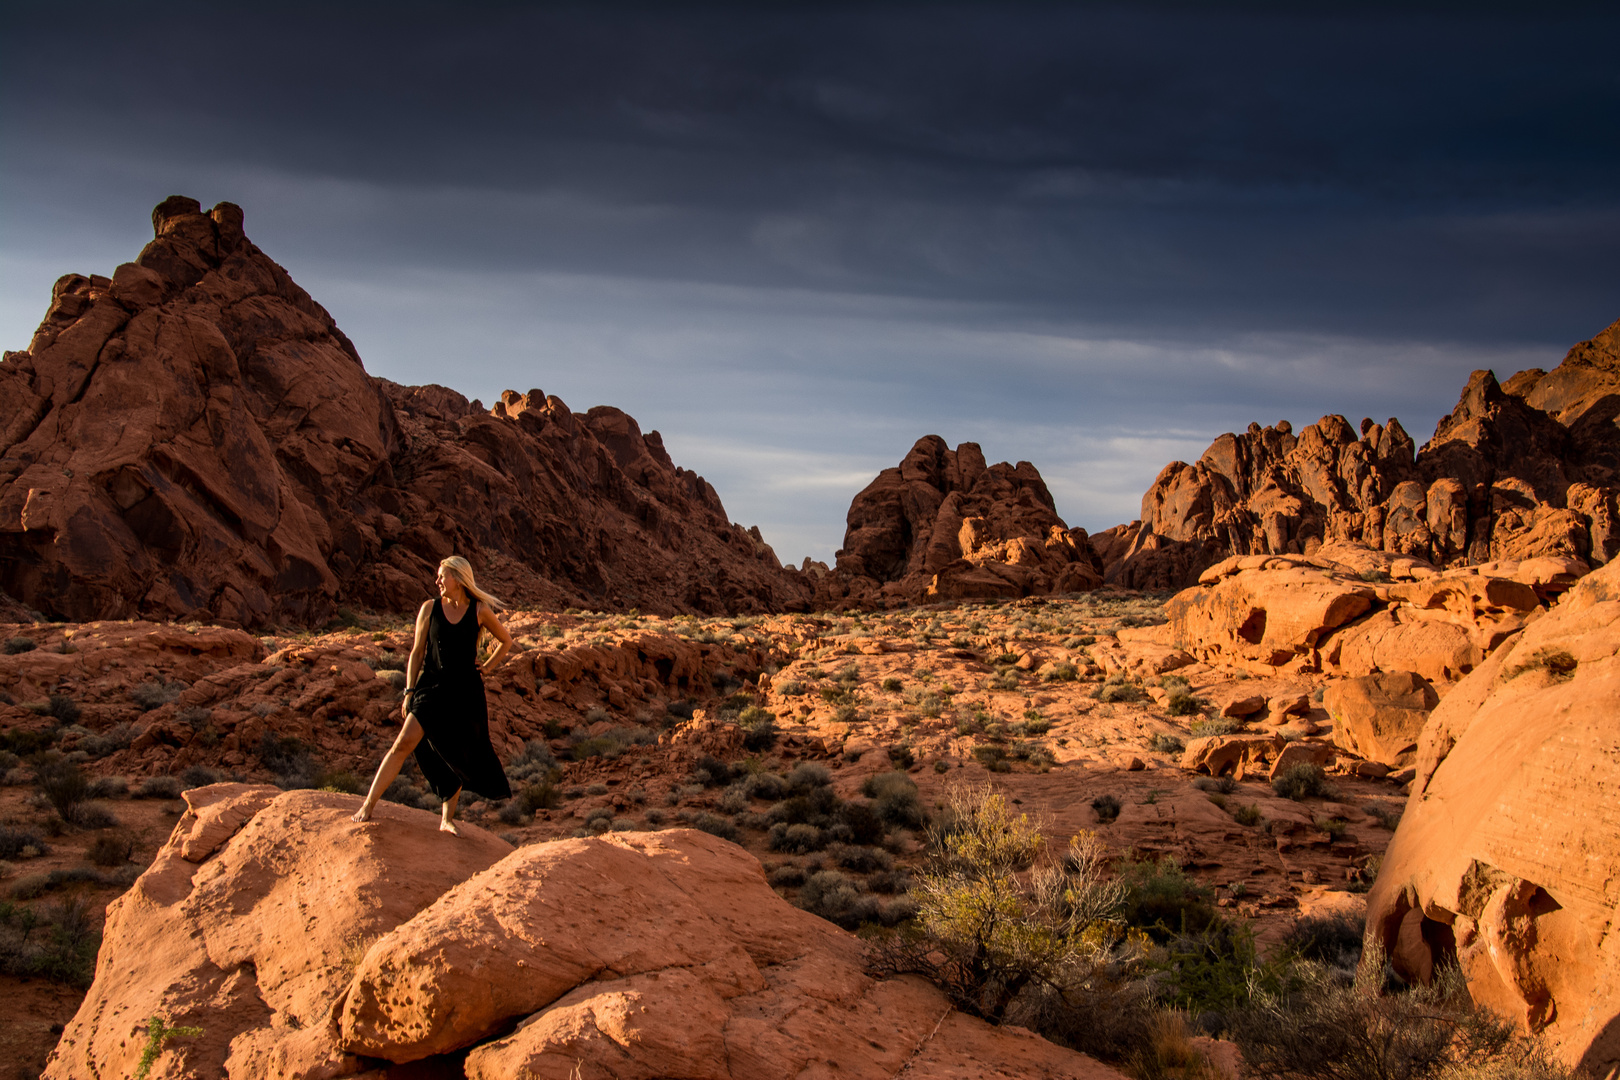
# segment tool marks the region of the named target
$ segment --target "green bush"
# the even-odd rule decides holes
[[[83,804],[89,797],[90,781],[75,763],[53,751],[35,761],[36,784],[63,822],[76,823],[80,816]]]
[[[134,797],[140,799],[175,799],[180,797],[182,789],[179,779],[172,776],[156,776],[143,779],[135,788]]]
[[[1185,749],[1185,745],[1181,739],[1172,735],[1161,733],[1155,735],[1150,742],[1149,747],[1154,752],[1166,754],[1179,754]]]
[[[1125,890],[1123,917],[1129,925],[1144,930],[1157,941],[1166,942],[1176,935],[1197,934],[1211,926],[1216,917],[1212,891],[1189,876],[1173,856],[1166,855],[1157,860],[1123,860],[1118,867],[1119,879]]]
[[[1251,803],[1239,807],[1231,812],[1233,818],[1238,824],[1248,827],[1258,825],[1262,820],[1262,814],[1258,804]]]
[[[1243,730],[1243,722],[1238,719],[1228,717],[1205,718],[1194,722],[1189,726],[1189,736],[1194,738],[1232,734]]]
[[[159,680],[142,682],[131,688],[130,695],[135,704],[145,712],[173,702],[187,689],[187,685],[180,682],[166,682]]]
[[[1074,664],[1064,662],[1055,664],[1047,670],[1044,676],[1046,681],[1057,682],[1074,682],[1078,677],[1078,670]]]
[[[918,828],[926,823],[926,815],[919,800],[917,786],[905,772],[892,771],[869,776],[863,784],[862,793],[871,800],[873,813],[882,821],[892,827]]]
[[[1313,762],[1303,762],[1287,767],[1271,781],[1273,790],[1280,796],[1297,801],[1326,795],[1330,790],[1323,767]]]
[[[1130,681],[1121,673],[1114,673],[1094,693],[1095,700],[1106,703],[1136,703],[1146,699],[1146,694],[1140,686]]]

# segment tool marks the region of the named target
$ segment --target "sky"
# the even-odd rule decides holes
[[[25,348],[61,273],[109,273],[150,240],[150,208],[170,193],[241,204],[249,236],[337,318],[373,374],[408,383],[438,382],[489,404],[505,388],[555,393],[577,411],[611,403],[661,433],[675,461],[712,481],[736,522],[759,525],[783,560],[834,559],[851,498],[926,433],[980,444],[988,460],[1035,462],[1068,522],[1094,531],[1138,517],[1141,496],[1167,461],[1194,460],[1219,433],[1286,419],[1298,428],[1328,413],[1400,420],[1421,443],[1476,369],[1553,368],[1570,346],[1620,318],[1620,17],[1601,4],[1420,3],[672,4],[97,4],[11,3],[0,14],[0,347]]]

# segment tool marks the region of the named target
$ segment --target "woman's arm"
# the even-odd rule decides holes
[[[407,691],[413,689],[417,686],[424,664],[427,639],[427,630],[432,608],[432,600],[423,604],[417,616],[414,641],[407,665],[406,677]],[[403,699],[401,713],[402,717],[408,717],[411,710],[411,695],[407,692]]]
[[[485,604],[479,604],[478,609],[480,626],[487,630],[498,643],[498,648],[489,658],[481,669],[487,674],[499,668],[506,660],[513,648],[513,643],[510,635],[493,609]]]

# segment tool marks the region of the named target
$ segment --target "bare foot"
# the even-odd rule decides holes
[[[448,833],[457,836],[461,835],[454,822],[448,821],[441,821],[440,831]]]
[[[363,806],[352,816],[351,820],[358,823],[364,823],[370,821],[372,814],[372,810]]]

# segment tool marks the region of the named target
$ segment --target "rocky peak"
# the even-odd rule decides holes
[[[800,575],[777,566],[766,545],[727,521],[719,497],[701,477],[673,466],[661,443],[619,410],[603,408],[578,417],[555,397],[508,392],[489,413],[444,386],[404,387],[367,375],[357,350],[325,310],[246,237],[241,208],[224,202],[205,213],[196,200],[175,195],[153,210],[154,240],[110,276],[66,275],[55,284],[49,309],[27,351],[8,353],[0,368],[0,392],[13,407],[0,428],[0,588],[41,612],[80,620],[131,616],[203,618],[243,625],[325,622],[341,604],[409,611],[428,593],[436,560],[460,551],[513,601],[678,610],[755,610],[803,604],[811,588]]]

